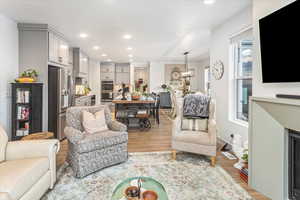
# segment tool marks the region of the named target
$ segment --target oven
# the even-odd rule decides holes
[[[101,86],[102,91],[113,91],[113,81],[102,81],[101,84],[102,88]]]

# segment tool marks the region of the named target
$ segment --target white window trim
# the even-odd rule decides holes
[[[234,44],[230,43],[229,52],[229,104],[229,108],[228,117],[229,121],[238,125],[248,128],[249,122],[244,120],[238,119],[236,114],[237,112],[237,80],[248,79],[252,79],[253,81],[253,76],[247,77],[249,76],[238,76],[237,68],[235,65],[236,62],[232,59],[236,57],[233,55],[237,53],[235,51],[237,44]],[[240,34],[253,28],[252,26],[249,26],[245,28],[234,34],[230,36],[230,39]]]

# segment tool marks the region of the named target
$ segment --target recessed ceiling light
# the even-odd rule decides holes
[[[123,38],[128,40],[129,39],[133,38],[132,37],[132,36],[128,34],[124,34],[126,35],[123,35]]]
[[[127,50],[132,50],[134,48],[131,47],[127,47]]]
[[[203,3],[207,5],[210,5],[215,3],[217,1],[215,0],[203,0]]]
[[[108,55],[104,53],[103,52],[102,57],[106,57]]]
[[[111,62],[112,60],[111,59],[107,59],[107,62]]]
[[[82,38],[87,38],[89,36],[85,33],[81,33],[79,36]]]
[[[99,50],[101,48],[98,46],[94,46],[93,49],[95,50]]]
[[[129,54],[128,57],[132,58],[134,56],[131,54]]]

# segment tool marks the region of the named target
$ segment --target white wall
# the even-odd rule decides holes
[[[101,89],[100,72],[100,62],[92,59],[90,59],[89,62],[89,68],[88,79],[89,87],[90,87],[92,91],[90,92],[95,95],[96,95],[96,104],[100,104],[101,100]]]
[[[261,62],[260,55],[259,24],[259,19],[270,14],[275,11],[288,4],[294,2],[294,0],[253,0],[253,11],[254,33],[254,49],[255,55],[254,59],[253,80],[253,96],[274,96],[278,93],[287,94],[295,94],[300,95],[300,83],[275,83],[262,84]],[[282,66],[283,68],[286,66]]]
[[[217,118],[218,132],[218,136],[222,139],[226,141],[230,141],[230,134],[240,134],[243,141],[248,140],[248,127],[241,125],[229,120],[229,106],[232,101],[233,100],[229,100],[230,96],[229,95],[229,54],[230,36],[237,33],[243,29],[250,26],[252,23],[252,9],[253,8],[249,7],[230,19],[225,23],[216,28],[212,31],[210,53],[210,60],[211,66],[216,60],[221,60],[224,64],[225,69],[223,78],[220,80],[215,80],[212,76],[211,84],[212,96],[216,99],[217,111],[216,109]]]
[[[160,86],[165,83],[165,62],[150,62],[150,92],[155,91],[157,91]]]
[[[197,66],[196,71],[197,69],[197,77],[195,78],[196,82],[196,90],[198,90],[202,92],[205,92],[205,67],[211,66],[210,65],[210,58],[209,58],[202,60]]]
[[[17,24],[13,21],[0,14],[0,72],[0,123],[8,133],[9,137],[11,136],[11,94],[11,88],[10,84],[18,75],[18,33]]]
[[[165,83],[165,65],[168,64],[184,64],[184,62],[172,61],[161,61],[159,62],[150,62],[150,91],[157,91],[160,86]],[[191,69],[195,69],[195,75],[196,76],[191,79],[192,90],[202,90],[202,86],[203,88],[204,91],[204,67],[209,65],[209,60],[208,58],[197,62],[189,62],[189,68]],[[203,67],[203,74],[201,74],[202,70],[201,70]],[[202,81],[203,81],[203,85],[202,85]]]

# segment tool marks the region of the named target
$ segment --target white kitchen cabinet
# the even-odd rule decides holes
[[[126,84],[130,84],[130,74],[128,73],[116,73],[116,84],[122,84],[122,83]]]
[[[49,43],[48,50],[49,62],[51,62],[63,65],[68,65],[69,63],[69,46],[67,42],[59,36],[52,32],[49,32],[48,35],[48,45]]]
[[[130,65],[127,63],[119,63],[117,64],[116,65],[116,84],[120,84],[124,83],[126,84],[130,84]]]
[[[49,61],[51,62],[58,63],[58,56],[59,58],[58,53],[59,53],[58,51],[59,41],[54,33],[50,32],[49,33],[48,45],[49,51],[48,49],[49,55]]]
[[[115,73],[113,72],[114,73],[109,72],[107,73],[100,73],[100,77],[101,81],[114,81],[115,79]]]

